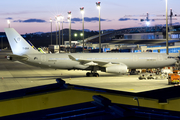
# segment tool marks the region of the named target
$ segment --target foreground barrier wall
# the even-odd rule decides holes
[[[65,90],[61,90],[53,92],[47,93],[21,97],[17,98],[9,99],[0,101],[0,117],[5,116],[22,113],[29,112],[46,109],[52,108],[65,106],[75,104],[86,102],[93,101],[92,96],[95,95],[101,95],[109,99],[114,103],[117,103],[130,105],[137,106],[137,102],[132,99],[136,96],[128,96],[117,94],[98,92],[85,90],[71,89],[67,89]],[[180,111],[180,106],[179,99],[177,99],[169,100],[169,103],[158,104],[158,100],[154,99],[148,99],[140,97],[138,97],[140,107],[146,107],[160,109],[178,111]]]

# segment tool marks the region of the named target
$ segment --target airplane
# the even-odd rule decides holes
[[[13,28],[5,28],[5,32],[7,37],[13,54],[8,55],[6,59],[17,61],[17,60],[24,63],[35,66],[39,67],[43,67],[57,69],[63,69],[72,70],[72,69],[91,71],[86,73],[87,78],[88,77],[98,76],[100,75],[96,72],[99,71],[105,72],[109,73],[113,73],[124,74],[127,72],[127,69],[136,69],[157,68],[161,68],[175,64],[176,60],[172,57],[168,55],[160,53],[61,53],[57,54],[53,53],[51,54],[41,53],[37,50],[34,49],[22,36]]]

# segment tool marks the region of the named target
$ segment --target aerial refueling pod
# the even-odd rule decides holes
[[[120,65],[115,65],[104,68],[106,69],[100,70],[103,72],[112,73],[116,73],[125,74],[127,71],[127,66],[123,64],[118,64]]]

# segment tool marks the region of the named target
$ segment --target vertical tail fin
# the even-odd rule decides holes
[[[9,42],[10,46],[12,50],[13,54],[19,55],[30,54],[35,54],[39,53],[38,51],[31,47],[31,46],[18,32],[13,28],[6,28],[4,29]]]

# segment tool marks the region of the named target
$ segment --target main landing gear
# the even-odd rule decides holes
[[[99,75],[100,74],[96,73],[87,72],[86,75],[88,77],[99,77]]]
[[[99,77],[99,74],[97,73],[98,67],[97,66],[93,66],[91,69],[91,72],[87,72],[86,75],[88,77]]]

